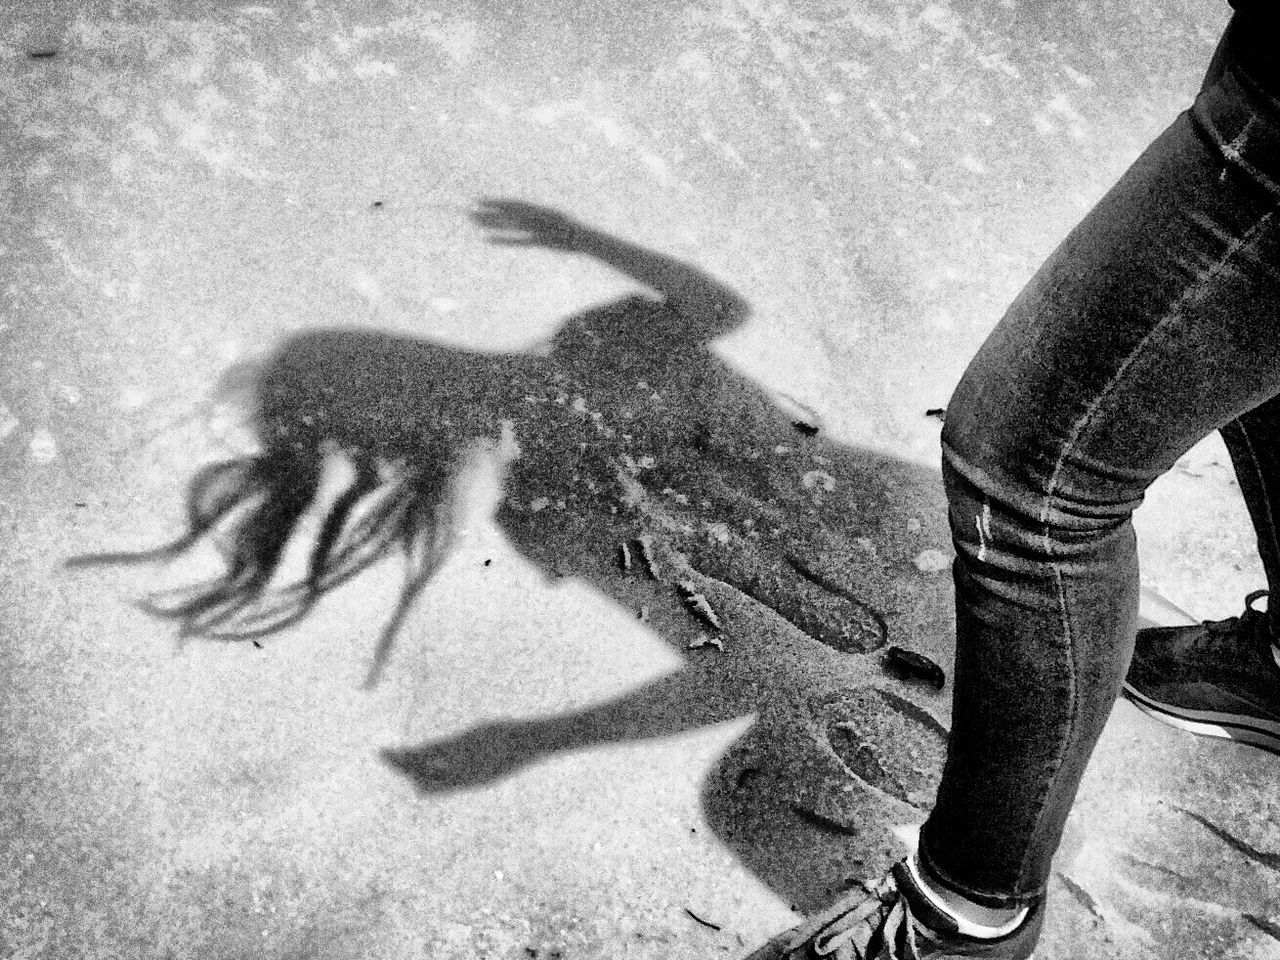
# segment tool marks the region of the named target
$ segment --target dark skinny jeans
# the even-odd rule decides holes
[[[1028,904],[1043,895],[1064,825],[1091,753],[1114,704],[1133,650],[1138,606],[1138,565],[1131,516],[1150,484],[1207,434],[1221,429],[1253,520],[1270,587],[1280,595],[1280,559],[1272,508],[1280,503],[1280,178],[1280,73],[1238,16],[1224,36],[1197,101],[1158,138],[1040,269],[981,348],[948,405],[943,437],[943,475],[956,554],[957,653],[952,737],[936,805],[921,833],[920,856],[928,872],[954,890],[994,906]]]

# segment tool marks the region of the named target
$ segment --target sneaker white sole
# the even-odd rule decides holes
[[[1207,736],[1243,743],[1280,755],[1280,724],[1260,719],[1249,718],[1248,723],[1240,723],[1236,717],[1215,712],[1171,707],[1153,700],[1125,682],[1122,691],[1132,703],[1146,714],[1162,722],[1198,735]]]

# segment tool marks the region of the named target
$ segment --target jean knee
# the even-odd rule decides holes
[[[1028,458],[1017,453],[1023,428],[1006,420],[1002,409],[991,409],[964,399],[963,383],[949,406],[941,437],[941,458],[944,487],[953,522],[963,518],[965,527],[988,528],[993,510],[1005,512],[1015,519],[1020,517],[1031,525],[1041,512],[1036,506],[1048,495],[1044,483],[1040,482]]]

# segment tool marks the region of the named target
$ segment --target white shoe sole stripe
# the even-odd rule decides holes
[[[1244,718],[1237,715],[1172,707],[1149,698],[1126,682],[1123,686],[1123,692],[1139,709],[1156,719],[1192,733],[1245,743],[1280,754],[1280,724],[1259,718]]]

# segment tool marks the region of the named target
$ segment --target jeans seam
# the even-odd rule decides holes
[[[1193,106],[1189,113],[1193,128],[1198,130],[1227,165],[1232,166],[1252,180],[1257,188],[1267,193],[1274,199],[1280,189],[1280,181],[1251,162],[1244,156],[1242,149],[1258,117],[1258,111],[1252,110],[1242,129],[1230,140],[1219,128],[1218,122],[1203,114]],[[1222,90],[1224,96],[1247,100],[1251,94],[1262,95],[1274,103],[1276,98],[1261,88],[1255,79],[1237,63],[1230,63],[1224,69],[1223,76],[1205,90],[1216,87]],[[1238,87],[1238,92],[1227,89],[1231,84]]]
[[[1167,309],[1165,314],[1139,341],[1074,425],[1063,447],[1047,485],[1040,513],[1044,555],[1049,558],[1052,549],[1050,516],[1059,482],[1067,460],[1103,403],[1155,337],[1183,314],[1182,306],[1220,275],[1228,263],[1243,249],[1252,243],[1257,235],[1270,221],[1275,211],[1269,209],[1237,240],[1231,243],[1215,263],[1196,277]],[[1034,837],[1048,806],[1045,802],[1052,790],[1053,781],[1061,770],[1069,747],[1075,738],[1077,722],[1075,705],[1078,697],[1077,674],[1078,647],[1073,634],[1066,601],[1064,582],[1060,568],[1055,563],[1053,572],[1062,627],[1072,664],[1070,673],[1069,702],[1071,717],[1067,732],[1054,760],[1054,772],[1046,785],[1031,833]],[[1018,883],[1022,880],[1033,847],[1029,844],[1018,870]]]

